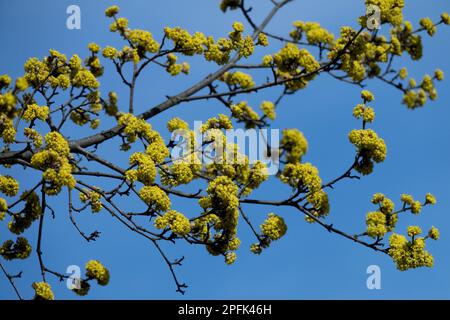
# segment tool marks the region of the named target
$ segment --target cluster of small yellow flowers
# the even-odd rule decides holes
[[[69,145],[66,139],[60,134],[56,132],[50,132],[45,137],[46,146],[44,150],[34,154],[31,159],[31,165],[35,168],[44,171],[43,177],[47,184],[45,187],[45,192],[50,195],[58,194],[63,186],[67,186],[71,189],[75,186],[76,182],[75,178],[71,174],[72,170],[72,166],[69,162],[71,158]]]
[[[112,60],[118,57],[119,53],[117,49],[111,46],[107,46],[103,49],[102,53],[103,57],[110,59],[112,59]]]
[[[260,106],[260,108],[266,117],[271,120],[275,120],[276,116],[275,106],[273,102],[269,101],[263,101]]]
[[[164,229],[168,226],[172,232],[180,236],[185,236],[190,232],[191,228],[189,219],[185,217],[182,213],[174,210],[170,210],[161,216],[156,218],[154,223],[156,228],[160,229]]]
[[[268,179],[268,171],[267,167],[264,163],[260,161],[256,161],[252,166],[250,169],[248,174],[245,174],[246,172],[242,175],[245,180],[245,187],[242,191],[242,195],[247,195],[251,193],[251,191],[259,187],[262,183]]]
[[[126,38],[132,43],[134,48],[136,48],[140,57],[144,57],[147,52],[154,53],[158,52],[160,46],[158,42],[153,39],[153,35],[148,31],[141,30],[137,29],[132,30],[127,30],[125,34]]]
[[[403,271],[408,269],[422,267],[432,267],[434,262],[433,256],[429,252],[425,250],[425,238],[420,237],[409,241],[402,235],[396,234],[392,234],[389,239],[390,248],[389,249],[389,254],[393,259],[398,269]]]
[[[125,127],[123,131],[127,138],[127,141],[131,143],[135,142],[137,138],[147,138],[151,137],[152,133],[151,125],[144,120],[137,117],[131,114],[122,114],[118,120],[118,124]]]
[[[228,116],[227,116],[223,114],[219,114],[217,118],[216,117],[208,119],[202,126],[200,130],[202,134],[211,129],[223,129],[227,130],[233,128],[232,123]]]
[[[112,116],[116,116],[118,112],[118,108],[117,104],[118,100],[118,97],[116,92],[111,91],[111,92],[108,93],[108,101],[104,101],[104,108],[107,115]]]
[[[5,75],[0,75],[0,90],[5,88],[9,86],[11,84],[12,80],[7,74],[3,74]]]
[[[309,81],[313,79],[316,76],[315,71],[321,66],[307,49],[299,49],[295,44],[289,43],[273,56],[273,61],[277,69],[277,75],[284,79],[293,79],[286,82],[286,88],[293,90],[297,90],[305,87]]]
[[[407,68],[403,67],[403,69],[402,67],[398,73],[399,78],[400,76],[400,79],[406,79],[408,76],[408,72]]]
[[[21,200],[25,200],[25,204],[24,208],[21,212],[12,214],[12,220],[8,224],[8,229],[13,233],[18,235],[22,233],[31,226],[33,222],[37,220],[42,214],[42,210],[39,198],[35,192],[31,192],[25,191],[20,198]]]
[[[435,196],[430,193],[428,193],[426,194],[425,205],[429,204],[434,205],[438,202],[437,201],[435,197]]]
[[[364,122],[373,122],[375,119],[375,113],[373,109],[373,108],[370,107],[363,104],[359,104],[355,106],[353,110],[353,116],[358,119],[362,118]]]
[[[441,20],[444,24],[449,25],[450,25],[450,15],[446,12],[445,12],[441,14]]]
[[[265,55],[262,60],[262,66],[263,66],[267,67],[272,65],[273,61],[273,56],[271,55]]]
[[[254,50],[254,45],[253,40],[251,36],[247,36],[244,38],[242,34],[244,30],[244,25],[239,22],[234,22],[232,26],[234,30],[229,33],[229,38],[232,43],[233,49],[237,50],[241,56],[248,57],[252,55]]]
[[[173,118],[167,122],[167,129],[171,132],[173,132],[177,130],[189,130],[189,126],[186,122],[181,119],[177,117]]]
[[[20,77],[16,79],[15,88],[18,91],[25,91],[29,86],[28,82],[27,81],[24,77]]]
[[[227,9],[234,10],[238,8],[241,3],[241,0],[222,0],[220,5],[220,9],[224,12],[226,12]]]
[[[361,90],[361,97],[364,101],[366,104],[366,102],[370,102],[374,100],[375,98],[373,94],[372,92],[371,94],[371,92],[367,90],[363,90],[362,92]]]
[[[3,221],[5,217],[6,213],[8,209],[8,205],[5,199],[4,198],[0,198],[0,221]]]
[[[10,91],[0,95],[0,136],[5,143],[12,143],[15,139],[16,131],[14,126],[13,121],[17,114],[16,103],[16,98],[14,94]]]
[[[422,205],[420,201],[414,199],[411,195],[407,194],[403,194],[401,197],[401,201],[404,202],[405,205],[409,205],[410,209],[413,214],[418,214],[420,213],[422,209]]]
[[[260,118],[258,114],[254,111],[252,107],[250,107],[246,101],[243,101],[233,105],[231,107],[232,117],[237,119],[239,123],[240,122],[244,122],[247,129],[252,128],[256,126],[255,122],[259,120]]]
[[[296,28],[289,33],[293,41],[299,42],[302,38],[303,34],[306,34],[306,39],[309,44],[326,44],[331,45],[334,39],[334,35],[325,29],[321,27],[319,23],[315,22],[311,22],[295,21],[292,25]]]
[[[98,81],[92,72],[86,69],[80,69],[76,74],[72,80],[72,83],[74,87],[85,87],[93,89],[97,89],[100,85]]]
[[[176,57],[173,53],[171,53],[167,55],[166,71],[171,75],[174,76],[178,75],[181,72],[185,74],[189,74],[190,68],[189,64],[185,62],[181,64],[176,64],[177,59],[177,55]]]
[[[206,42],[206,38],[204,34],[200,32],[196,32],[193,36],[188,31],[183,29],[179,27],[173,28],[166,27],[164,30],[165,36],[169,39],[173,41],[176,49],[185,55],[190,56],[197,54],[202,54],[205,50],[203,46]]]
[[[97,54],[100,49],[100,48],[97,44],[93,43],[89,44],[89,49],[92,53],[92,55],[88,57],[85,61],[85,65],[87,66],[94,77],[99,77],[103,75],[104,71],[104,69]]]
[[[34,288],[35,294],[34,299],[37,300],[54,300],[54,294],[53,294],[51,286],[46,282],[34,282],[32,285],[33,290]]]
[[[33,144],[35,148],[40,148],[42,145],[42,140],[43,142],[42,136],[35,130],[27,127],[25,128],[24,129],[24,134]]]
[[[93,190],[88,190],[86,189],[79,193],[79,197],[82,203],[89,203],[91,210],[93,213],[97,213],[101,211],[103,209],[103,205],[101,201],[101,197],[102,197],[101,193],[98,192]]]
[[[119,17],[121,18],[114,19],[114,22],[110,24],[110,30],[111,32],[115,32],[119,31],[120,34],[124,34],[127,29],[128,25],[128,19],[127,19],[123,17]]]
[[[154,162],[150,156],[144,153],[135,153],[130,156],[129,161],[130,165],[135,166],[136,164],[138,168],[129,170],[125,173],[128,180],[133,181],[137,180],[145,185],[149,185],[153,184],[156,176],[156,167]]]
[[[318,190],[320,191],[313,192],[308,195],[307,199],[308,203],[312,205],[310,212],[312,214],[316,217],[320,218],[325,216],[329,214],[330,208],[328,196],[326,192],[322,190]],[[315,221],[314,219],[308,216],[305,216],[305,220],[310,223],[314,223]]]
[[[421,234],[422,233],[422,229],[418,226],[410,226],[407,228],[407,232],[408,236],[413,237],[414,237]]]
[[[440,236],[439,230],[433,226],[432,226],[428,233],[428,237],[434,240],[438,240]]]
[[[267,35],[261,32],[258,36],[257,46],[258,45],[260,45],[266,47],[270,44],[269,43]]]
[[[361,130],[352,130],[349,134],[349,141],[357,147],[358,156],[362,158],[355,167],[355,170],[359,172],[364,175],[370,174],[373,170],[373,160],[377,163],[384,161],[386,155],[387,149],[384,140],[378,137],[378,136],[373,130],[369,129],[363,129]]]
[[[322,182],[319,173],[318,169],[310,163],[300,163],[289,163],[284,167],[283,171],[280,176],[280,180],[285,183],[289,184],[291,187],[299,189],[307,189],[311,193],[321,190],[321,186]]]
[[[5,260],[24,259],[29,257],[32,249],[27,239],[22,237],[18,237],[16,241],[10,240],[5,241],[0,248],[0,254]]]
[[[165,211],[169,210],[171,206],[171,202],[168,196],[163,190],[156,186],[144,186],[139,192],[140,197],[152,210],[157,211]]]
[[[41,107],[36,104],[31,104],[29,105],[28,105],[23,113],[22,118],[27,121],[31,121],[37,119],[43,120],[44,121],[48,118],[49,114],[49,109],[46,105]]]
[[[286,161],[290,163],[295,163],[301,161],[301,157],[307,152],[308,147],[308,143],[303,134],[303,133],[296,129],[284,129],[282,133],[282,138],[280,142],[280,147],[283,152],[286,152]]]
[[[365,0],[366,6],[373,5],[377,6],[380,10],[381,16],[381,23],[388,23],[395,26],[400,25],[403,21],[403,15],[402,11],[404,6],[404,0]]]
[[[251,75],[245,73],[243,72],[237,71],[233,73],[228,72],[224,73],[220,80],[225,82],[226,83],[231,86],[239,87],[243,89],[248,89],[254,87],[255,84],[253,79]]]
[[[14,196],[18,193],[19,189],[19,184],[15,179],[10,176],[6,176],[0,175],[0,192],[10,197]]]
[[[268,217],[260,226],[262,234],[267,237],[271,240],[277,240],[279,239],[286,234],[287,228],[283,218],[273,213],[269,213]]]
[[[161,181],[164,185],[175,186],[186,184],[190,183],[195,177],[195,175],[199,170],[202,164],[198,164],[190,160],[194,157],[184,159],[179,159],[170,166],[165,165],[160,169]]]
[[[119,7],[116,5],[108,7],[105,11],[105,15],[108,17],[112,17],[116,15],[119,11]]]
[[[225,254],[225,262],[227,265],[231,265],[232,264],[236,261],[237,257],[236,253],[234,252],[229,252]]]
[[[369,212],[366,217],[366,221],[367,229],[366,231],[367,235],[374,238],[379,237],[383,237],[387,232],[386,223],[387,223],[386,219],[386,215],[381,212],[378,211],[374,212]]]
[[[432,20],[428,17],[424,18],[422,18],[419,23],[420,23],[421,27],[427,31],[428,35],[433,36],[436,32],[437,29]]]
[[[215,230],[219,232],[215,240],[207,245],[208,252],[214,255],[221,254],[233,249],[230,248],[230,243],[235,237],[237,230],[237,226],[239,213],[238,210],[239,200],[237,196],[238,191],[238,187],[228,176],[219,176],[209,183],[207,190],[208,196],[204,197],[199,200],[199,204],[205,211],[209,208],[218,218],[214,226]]]
[[[89,260],[91,261],[87,262],[85,267],[86,269],[86,276],[91,279],[95,279],[99,285],[104,286],[108,284],[110,279],[110,275],[108,269],[107,269],[97,260]]]

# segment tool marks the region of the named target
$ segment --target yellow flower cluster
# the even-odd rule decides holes
[[[167,129],[171,132],[173,132],[177,130],[189,130],[189,126],[186,122],[181,119],[177,117],[173,118],[167,122]]]
[[[18,193],[19,189],[19,184],[15,179],[10,176],[6,176],[0,175],[0,192],[8,196],[12,197],[16,195]]]
[[[271,120],[275,120],[276,116],[275,106],[273,102],[269,101],[264,101],[260,104],[260,108],[266,117]]]
[[[20,196],[21,200],[26,199],[24,209],[20,213],[16,213],[12,215],[12,220],[8,224],[8,229],[13,233],[18,235],[22,233],[31,226],[33,222],[39,218],[42,214],[42,209],[40,204],[40,200],[35,192],[28,193],[30,192],[26,191]]]
[[[74,87],[85,87],[93,89],[97,89],[100,85],[100,84],[92,72],[86,69],[80,69],[76,74],[72,80],[72,83]]]
[[[433,226],[432,226],[428,233],[428,237],[434,240],[438,240],[440,236],[439,230]]]
[[[330,208],[328,196],[326,192],[322,190],[320,190],[309,194],[307,198],[308,203],[312,205],[312,209],[310,210],[311,214],[312,214],[317,217],[323,217],[329,214]],[[310,223],[314,223],[316,221],[309,216],[305,216],[305,220]]]
[[[118,124],[125,127],[123,131],[127,138],[127,141],[131,143],[135,142],[137,138],[150,138],[152,135],[152,130],[151,125],[144,120],[137,117],[131,114],[122,114],[118,120]]]
[[[108,7],[105,11],[105,15],[108,17],[112,17],[118,13],[119,11],[119,7],[116,5]]]
[[[103,203],[102,205],[101,199],[102,195],[99,192],[85,189],[84,192],[79,192],[79,197],[82,203],[89,203],[92,213],[96,213],[100,212],[103,208]]]
[[[129,161],[130,165],[134,166],[137,165],[138,169],[132,169],[127,171],[126,174],[127,179],[131,181],[138,181],[146,185],[150,185],[154,182],[156,175],[156,167],[154,162],[150,156],[144,153],[135,153],[130,156]]]
[[[291,38],[296,42],[301,40],[304,33],[306,36],[307,42],[310,44],[326,44],[331,45],[334,39],[334,35],[325,29],[321,27],[319,23],[315,22],[310,22],[296,21],[292,24],[295,28],[290,34]]]
[[[43,120],[44,121],[48,118],[49,114],[49,109],[46,105],[41,107],[36,104],[31,104],[29,105],[28,105],[23,113],[22,118],[27,121],[31,121],[37,119]]]
[[[110,275],[108,269],[107,269],[97,260],[89,260],[91,261],[87,262],[85,267],[86,269],[86,276],[91,279],[95,279],[99,285],[104,286],[108,284],[110,279]]]
[[[405,206],[409,206],[408,208],[410,209],[413,214],[418,214],[420,213],[422,209],[422,205],[420,201],[414,199],[411,195],[407,194],[402,194],[401,197],[401,201],[404,202]],[[432,195],[428,193],[426,196],[425,205],[429,204],[433,204],[432,205],[436,203],[436,200],[433,195]]]
[[[252,107],[250,107],[246,101],[243,101],[233,105],[231,107],[232,117],[236,118],[239,122],[244,122],[247,129],[252,128],[256,126],[255,122],[259,120],[260,118],[258,114],[254,111]]]
[[[239,87],[243,89],[248,89],[254,87],[255,84],[253,79],[251,75],[245,73],[240,71],[237,71],[233,73],[228,72],[224,73],[220,80],[225,82],[226,83],[231,86]]]
[[[208,119],[202,126],[200,130],[202,132],[200,133],[204,133],[208,130],[213,129],[223,129],[227,130],[233,128],[232,123],[228,116],[227,116],[223,114],[219,114],[217,118],[216,117]]]
[[[309,191],[309,193],[314,193],[321,190],[321,186],[322,182],[319,173],[318,169],[310,163],[290,163],[286,164],[280,176],[280,180],[285,183],[289,184],[291,187],[299,189],[304,189]]]
[[[227,265],[231,265],[232,264],[236,261],[237,257],[236,253],[234,252],[229,252],[225,254],[225,262]]]
[[[56,132],[50,132],[45,137],[46,146],[44,150],[34,154],[31,159],[31,165],[35,168],[44,171],[43,176],[44,179],[47,183],[45,190],[46,194],[53,195],[58,194],[63,186],[67,186],[71,189],[75,187],[76,181],[72,174],[72,166],[69,162],[71,158],[69,145],[66,139],[60,134]]]
[[[428,17],[424,18],[422,18],[419,22],[421,27],[425,29],[430,36],[433,36],[436,32],[437,29],[432,20]]]
[[[161,229],[168,227],[172,230],[172,232],[180,236],[184,236],[188,234],[191,230],[190,221],[183,214],[179,212],[174,210],[170,210],[161,216],[156,218],[154,223],[156,228]]]
[[[297,90],[305,87],[309,81],[313,79],[316,75],[315,71],[321,66],[307,49],[299,49],[294,43],[289,43],[273,56],[273,61],[277,69],[277,75],[283,79],[293,79],[286,82],[286,87],[291,90]]]
[[[27,239],[22,237],[18,237],[16,241],[10,240],[5,241],[0,248],[0,254],[5,260],[24,259],[29,257],[32,249]]]
[[[153,35],[148,31],[141,30],[137,29],[127,30],[124,36],[130,41],[134,48],[136,48],[138,54],[141,58],[144,57],[147,52],[154,53],[158,52],[160,47],[159,43],[153,39]]]
[[[16,99],[15,95],[11,92],[7,92],[0,95],[0,136],[5,143],[10,143],[14,142],[15,138],[16,132],[13,121],[17,113],[16,104]]]
[[[295,163],[301,161],[301,157],[307,152],[308,147],[308,143],[303,134],[303,133],[296,129],[284,129],[282,133],[282,138],[280,143],[280,147],[282,151],[286,152],[286,158],[287,162],[291,163]]]
[[[403,15],[402,11],[404,6],[404,0],[365,0],[366,6],[371,5],[375,5],[380,9],[381,17],[381,23],[388,23],[395,26],[400,25],[403,21]]]
[[[375,119],[375,113],[373,109],[373,108],[370,107],[365,105],[366,104],[359,104],[355,106],[353,110],[353,116],[358,119],[362,118],[364,122],[373,122]]]
[[[287,229],[287,225],[285,223],[283,218],[273,213],[269,213],[268,217],[260,226],[262,234],[267,237],[271,240],[277,240],[279,239],[286,234]]]
[[[51,286],[46,282],[35,282],[31,285],[35,292],[35,296],[34,299],[37,300],[54,300],[54,294],[53,294]]]
[[[434,263],[433,256],[429,252],[425,250],[425,238],[421,238],[421,237],[408,241],[405,236],[397,234],[392,234],[389,239],[390,248],[389,249],[389,254],[393,259],[398,269],[403,271],[408,269],[422,267],[432,267]]]
[[[156,186],[144,186],[139,192],[140,197],[152,210],[157,211],[165,211],[169,210],[171,206],[171,202],[168,196],[163,190]]]
[[[8,209],[8,205],[5,199],[4,198],[0,198],[0,221],[3,221],[5,217],[6,213]]]
[[[373,160],[377,163],[384,161],[386,155],[387,149],[384,140],[378,137],[378,136],[373,130],[369,129],[364,129],[360,130],[352,130],[349,134],[349,141],[356,146],[358,154],[361,159],[355,167],[357,171],[364,175],[370,174],[373,170]]]
[[[387,232],[386,223],[387,223],[386,219],[386,215],[384,213],[377,211],[373,212],[369,212],[366,217],[366,221],[367,229],[366,231],[367,235],[373,238],[379,237],[383,237]]]

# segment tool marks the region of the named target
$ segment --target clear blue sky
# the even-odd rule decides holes
[[[425,231],[433,224],[441,230],[441,240],[427,244],[435,259],[435,267],[399,272],[389,257],[369,250],[305,222],[300,214],[290,209],[245,206],[247,213],[259,224],[267,213],[273,211],[285,217],[289,227],[287,235],[260,256],[252,255],[248,249],[253,240],[246,225],[241,221],[239,234],[243,242],[234,266],[225,265],[222,258],[209,256],[204,248],[181,244],[164,246],[170,257],[186,256],[185,263],[178,271],[179,278],[190,286],[185,297],[177,294],[168,269],[151,244],[129,232],[105,212],[94,216],[88,212],[77,218],[84,231],[96,229],[103,233],[97,242],[87,244],[70,224],[65,199],[51,199],[57,218],[45,220],[44,259],[50,268],[63,272],[69,264],[81,265],[91,259],[100,259],[111,271],[111,282],[106,288],[94,285],[88,298],[107,299],[285,298],[290,299],[324,298],[331,299],[450,298],[450,216],[450,182],[449,79],[438,85],[439,99],[420,110],[411,111],[402,105],[399,92],[377,81],[370,82],[368,88],[376,94],[376,101],[372,105],[378,114],[373,128],[387,141],[388,159],[376,167],[374,174],[359,181],[342,182],[330,195],[332,210],[328,220],[351,233],[363,231],[365,214],[372,209],[370,199],[373,193],[382,192],[397,200],[402,192],[421,197],[430,191],[438,197],[438,205],[426,209],[421,216],[404,215],[399,224],[399,232],[404,232],[407,225],[421,225]],[[51,47],[67,54],[87,54],[86,45],[93,40],[102,45],[120,45],[117,36],[108,31],[109,20],[102,14],[112,1],[32,1],[0,1],[0,26],[2,30],[2,49],[0,53],[0,74],[7,73],[15,77],[23,73],[22,64],[29,56],[43,57]],[[359,89],[322,75],[307,88],[285,99],[273,128],[295,127],[303,131],[311,146],[305,159],[318,167],[324,180],[329,180],[346,169],[353,159],[353,147],[347,142],[347,133],[359,125],[351,116],[353,106],[359,102]],[[233,21],[243,20],[237,12],[223,13],[218,9],[219,0],[192,0],[138,1],[115,1],[121,8],[121,14],[129,18],[131,27],[150,30],[158,40],[164,26],[181,26],[192,31],[198,30],[217,36],[227,34]],[[315,0],[295,2],[281,12],[269,25],[270,32],[287,34],[294,20],[319,21],[336,34],[342,25],[356,26],[357,17],[364,12],[363,0]],[[162,101],[165,95],[177,93],[216,68],[197,59],[192,62],[192,76],[173,78],[151,68],[138,83],[136,108],[139,112]],[[418,64],[405,57],[401,62],[417,80],[439,67],[450,77],[450,28],[442,25],[434,38],[424,37],[424,57]],[[203,120],[225,110],[215,101],[180,105],[150,121],[154,127],[163,130],[166,120],[176,115],[187,119],[192,125],[194,120]],[[425,15],[437,19],[442,11],[450,11],[448,0],[431,1],[407,1],[404,17],[415,22]],[[11,272],[24,271],[24,277],[16,282],[27,298],[33,297],[30,282],[40,280],[37,259],[35,255],[29,260],[6,264]],[[82,30],[67,30],[66,25],[66,7],[72,4],[80,5],[82,15]],[[382,273],[382,290],[366,289],[366,268],[371,264],[380,265]],[[253,195],[269,199],[283,199],[289,190],[274,181]],[[114,89],[122,98],[127,94],[115,73],[109,70],[101,80],[103,93]],[[57,298],[72,299],[78,297],[49,276]],[[198,207],[190,202],[174,200],[174,208],[189,215],[198,214]],[[253,0],[251,4],[264,3],[253,10],[258,22],[269,9],[271,1]],[[14,298],[14,294],[4,278],[0,276],[0,299]],[[261,100],[274,98],[278,91],[271,90],[246,99],[255,105]],[[102,149],[102,153],[125,162],[126,158],[110,146]],[[26,184],[40,178],[15,170]],[[90,133],[85,129],[64,133],[72,138]],[[8,237],[5,221],[0,226],[0,241]],[[36,225],[26,234],[31,238],[36,236]],[[262,51],[255,54],[256,60],[262,55]],[[106,129],[109,124],[105,123],[100,129]],[[136,205],[129,202],[130,210]],[[274,44],[273,52],[280,44]]]

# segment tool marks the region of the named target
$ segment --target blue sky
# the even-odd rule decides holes
[[[287,208],[273,208],[262,206],[244,206],[245,211],[258,225],[271,210],[283,216],[289,227],[287,234],[259,256],[252,255],[248,249],[253,240],[245,223],[241,222],[239,234],[243,242],[234,265],[226,266],[222,258],[209,256],[204,248],[181,244],[163,246],[171,258],[186,256],[184,265],[177,270],[180,279],[190,285],[185,296],[177,294],[169,272],[159,255],[149,243],[126,230],[105,212],[95,215],[86,212],[76,219],[85,231],[96,229],[102,232],[101,238],[93,243],[86,243],[69,222],[65,197],[53,198],[51,204],[56,210],[56,219],[46,218],[43,246],[45,263],[51,268],[62,272],[70,265],[84,265],[89,259],[100,259],[111,271],[111,283],[105,287],[93,286],[87,299],[218,299],[222,298],[327,299],[407,299],[450,299],[450,257],[448,252],[450,237],[450,193],[449,111],[450,88],[447,80],[438,84],[439,99],[422,109],[411,111],[401,104],[401,93],[380,82],[370,81],[367,87],[377,95],[373,104],[377,115],[373,127],[388,145],[388,157],[383,164],[376,166],[375,173],[359,181],[343,181],[330,194],[332,212],[327,220],[352,233],[364,231],[365,214],[373,208],[369,201],[373,193],[382,192],[398,202],[401,193],[408,193],[421,198],[427,192],[435,193],[439,205],[425,209],[420,216],[404,215],[397,230],[404,233],[407,225],[421,225],[425,231],[433,225],[441,230],[441,240],[427,243],[435,258],[435,267],[398,272],[388,256],[376,253],[313,225],[307,224],[299,213]],[[3,43],[0,52],[0,74],[7,73],[15,77],[23,73],[22,64],[30,56],[44,57],[51,47],[69,55],[76,53],[86,57],[88,42],[95,41],[102,45],[122,45],[117,36],[108,31],[109,20],[102,14],[112,1],[30,1],[0,1],[0,25]],[[352,162],[354,150],[347,140],[347,133],[360,125],[351,115],[353,106],[359,102],[359,88],[332,79],[327,75],[321,75],[304,90],[286,98],[279,109],[273,128],[299,128],[309,141],[309,151],[305,159],[318,167],[324,180],[328,180],[343,172]],[[191,31],[201,31],[216,36],[227,35],[234,20],[244,20],[237,12],[221,13],[215,0],[192,0],[138,1],[114,1],[121,7],[121,14],[130,19],[130,27],[150,30],[160,40],[163,26],[181,26]],[[336,34],[342,25],[356,26],[357,17],[364,12],[363,0],[316,1],[296,1],[285,9],[269,24],[268,31],[287,35],[293,20],[317,21]],[[148,70],[137,83],[136,110],[140,112],[162,101],[165,95],[176,94],[218,67],[195,58],[191,61],[192,75],[173,78],[154,68]],[[406,66],[416,80],[440,67],[450,77],[450,28],[442,25],[433,39],[424,36],[424,58],[419,62],[413,62],[407,57],[397,61],[397,67]],[[152,119],[151,126],[164,131],[166,121],[175,116],[184,117],[192,126],[194,120],[204,120],[226,110],[214,100],[180,105]],[[425,15],[437,19],[441,12],[450,10],[447,0],[432,1],[407,1],[404,18],[416,22]],[[5,264],[11,273],[23,270],[25,275],[17,283],[25,297],[33,297],[30,282],[40,280],[37,259],[34,254],[29,260]],[[283,199],[290,190],[275,181],[256,191],[252,198]],[[109,70],[101,80],[102,92],[116,91],[125,99],[127,91],[106,61]],[[366,286],[366,268],[370,265],[379,265],[382,273],[382,290],[368,290]],[[67,30],[66,25],[66,8],[73,3],[81,7],[81,30]],[[100,150],[106,157],[125,163],[128,155],[117,152],[117,145],[109,144]],[[58,299],[78,298],[56,279],[49,278]],[[270,9],[270,1],[249,1],[254,7],[255,20],[260,21]],[[246,97],[251,106],[276,97],[278,90],[271,90]],[[198,206],[191,202],[175,199],[174,208],[189,215],[198,213]],[[14,294],[4,278],[0,276],[0,299],[14,298]],[[21,170],[15,170],[23,185],[31,184],[39,178]],[[73,138],[87,135],[89,129],[72,128],[64,134]],[[4,221],[0,226],[0,241],[9,236]],[[26,233],[32,240],[37,230],[35,225]],[[262,50],[255,53],[255,62],[266,52]],[[277,51],[281,44],[273,43],[272,51]],[[130,210],[138,206],[134,203],[126,203]],[[105,122],[99,129],[106,129],[111,123]]]

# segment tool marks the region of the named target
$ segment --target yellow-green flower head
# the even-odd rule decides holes
[[[6,88],[7,87],[11,84],[12,80],[7,74],[3,74],[5,75],[0,75],[0,89]]]
[[[372,107],[367,107],[363,104],[358,104],[353,110],[353,116],[358,119],[363,118],[364,121],[367,122],[373,122],[375,118],[375,113]]]
[[[413,237],[414,237],[422,233],[422,229],[418,226],[410,226],[407,228],[407,232],[408,236]]]
[[[411,205],[414,201],[414,199],[411,195],[407,194],[402,194],[401,197],[401,201],[405,203],[406,204]]]
[[[171,203],[169,198],[163,190],[156,186],[145,186],[139,191],[139,195],[144,202],[150,206],[153,210],[160,211],[166,211],[170,209]]]
[[[4,176],[0,175],[0,192],[1,192],[6,195],[12,197],[16,195],[18,193],[19,189],[19,184],[15,179],[10,176]]]
[[[321,27],[319,23],[315,22],[294,21],[293,25],[296,29],[290,32],[291,38],[295,41],[299,41],[304,33],[306,34],[306,39],[309,44],[326,44],[331,45],[334,39],[334,35],[325,29]]]
[[[82,69],[77,72],[72,81],[73,86],[76,87],[87,87],[93,89],[97,89],[100,85],[98,81],[94,75],[93,76],[92,72],[86,69]]]
[[[375,99],[373,94],[369,91],[367,90],[363,90],[361,93],[361,97],[365,102],[369,102],[374,100]]]
[[[435,196],[430,193],[427,193],[426,195],[425,204],[429,204],[433,205],[437,203],[437,201],[435,197]]]
[[[318,192],[321,188],[322,181],[319,175],[318,169],[310,163],[303,163],[287,163],[280,177],[281,181],[288,184],[294,188],[299,188],[306,187],[310,193]]]
[[[167,122],[167,129],[171,132],[175,131],[176,130],[189,130],[189,126],[186,122],[181,119],[177,117],[173,118]]]
[[[148,31],[136,29],[134,30],[127,30],[126,35],[127,39],[131,42],[138,51],[139,55],[142,56],[146,53],[144,52],[156,53],[159,49],[159,43],[154,40],[152,34]]]
[[[29,86],[28,82],[25,77],[20,77],[16,79],[16,83],[15,84],[16,90],[21,91],[25,91]]]
[[[263,57],[262,64],[263,66],[267,66],[266,67],[271,65],[273,61],[273,59],[272,55],[266,55]]]
[[[411,205],[411,212],[414,214],[419,214],[421,212],[422,206],[420,202],[421,201],[414,201]]]
[[[386,222],[386,215],[381,212],[377,211],[375,212],[369,212],[366,217],[366,222],[367,228],[366,232],[368,236],[373,237],[371,238],[381,237],[385,235],[387,231]]]
[[[226,254],[225,255],[225,261],[227,265],[229,265],[233,264],[236,260],[237,256],[235,252],[230,252]]]
[[[260,244],[256,243],[257,244],[252,244],[250,247],[250,251],[253,253],[258,255],[262,253],[262,248]]]
[[[441,14],[441,20],[445,23],[443,24],[450,25],[450,15],[446,12],[445,12]]]
[[[31,121],[37,119],[43,120],[43,121],[47,119],[49,115],[49,109],[46,105],[41,107],[36,104],[32,104],[27,106],[24,113],[23,112],[22,118],[27,121]]]
[[[91,206],[91,210],[93,213],[97,213],[101,211],[103,209],[103,205],[101,201],[101,197],[102,197],[101,193],[100,193],[96,191],[84,190],[84,192],[80,192],[79,197],[82,202],[85,203],[89,202],[90,206]]]
[[[433,36],[435,33],[437,29],[432,20],[428,17],[420,19],[420,23],[421,27],[425,29],[430,36]]]
[[[428,237],[434,240],[438,240],[440,236],[439,230],[433,226],[432,226],[428,233]]]
[[[128,19],[124,18],[125,17],[120,17],[114,22],[110,25],[110,31],[113,32],[120,31],[121,33],[125,32],[125,31],[128,26]]]
[[[287,229],[287,225],[285,223],[283,218],[273,213],[269,213],[268,217],[260,226],[262,234],[272,240],[277,240],[279,239],[286,234]]]
[[[276,117],[275,106],[272,101],[263,101],[260,106],[260,108],[263,112],[266,117],[272,120],[275,120]]]
[[[179,212],[174,210],[170,210],[162,216],[156,218],[154,224],[156,228],[160,229],[164,229],[168,226],[172,232],[178,235],[183,236],[187,235],[191,230],[191,224],[188,218],[186,218],[183,214]]]
[[[54,300],[54,295],[51,288],[50,284],[49,284],[45,282],[35,282],[31,285],[35,291],[35,295],[34,299],[37,300]]]
[[[435,78],[439,81],[445,80],[444,79],[444,72],[442,70],[438,69],[436,69],[435,72]]]
[[[381,23],[389,23],[395,26],[399,26],[403,21],[403,15],[402,11],[404,6],[404,0],[366,0],[366,6],[370,5],[374,5],[379,7],[381,15]]]
[[[243,89],[247,89],[252,88],[255,84],[251,75],[245,73],[240,71],[237,71],[233,73],[227,72],[221,77],[221,80],[230,85],[233,85],[238,86]]]
[[[153,183],[156,176],[156,167],[154,162],[148,154],[142,153],[135,153],[130,156],[130,165],[137,165],[138,167],[136,172],[137,176],[137,180],[141,182],[146,185],[150,185]]]
[[[86,275],[88,278],[95,279],[99,285],[104,286],[108,284],[110,279],[110,275],[108,269],[107,269],[97,260],[89,260],[91,261],[87,262],[85,267],[86,269]]]
[[[257,44],[262,46],[266,47],[270,44],[269,43],[267,35],[261,32],[258,36],[258,39]]]
[[[119,7],[116,5],[108,7],[105,11],[105,15],[108,17],[112,17],[118,13],[119,11]]]
[[[6,211],[8,210],[8,206],[6,200],[4,198],[0,198],[0,221],[2,221],[4,219]]]
[[[108,46],[103,49],[102,54],[105,58],[112,59],[117,58],[119,53],[117,49],[111,46]]]
[[[0,254],[5,260],[24,259],[28,258],[31,254],[32,248],[27,239],[23,237],[18,237],[15,242],[12,240],[6,240],[0,248]]]
[[[98,53],[100,50],[100,46],[96,43],[93,42],[88,44],[88,49],[93,53]]]
[[[430,253],[425,250],[425,238],[418,238],[411,242],[410,242],[402,235],[396,234],[392,234],[389,239],[390,248],[389,249],[389,254],[393,259],[396,264],[397,268],[402,271],[413,268],[423,267],[424,266],[428,267],[432,267],[434,263],[433,257]]]
[[[13,233],[18,235],[22,233],[30,227],[34,221],[38,219],[42,215],[42,211],[40,199],[35,192],[24,191],[20,198],[21,198],[22,202],[26,197],[24,209],[23,209],[21,214],[16,214],[12,216],[12,220],[8,224],[8,229]]]
[[[301,161],[301,157],[307,152],[308,148],[308,143],[303,134],[303,133],[296,129],[284,129],[282,133],[282,138],[280,144],[281,149],[287,153],[286,157],[288,163],[293,163]]]
[[[406,68],[401,68],[403,69],[400,69],[399,73],[399,77],[402,79],[404,79],[408,77],[408,72]]]

